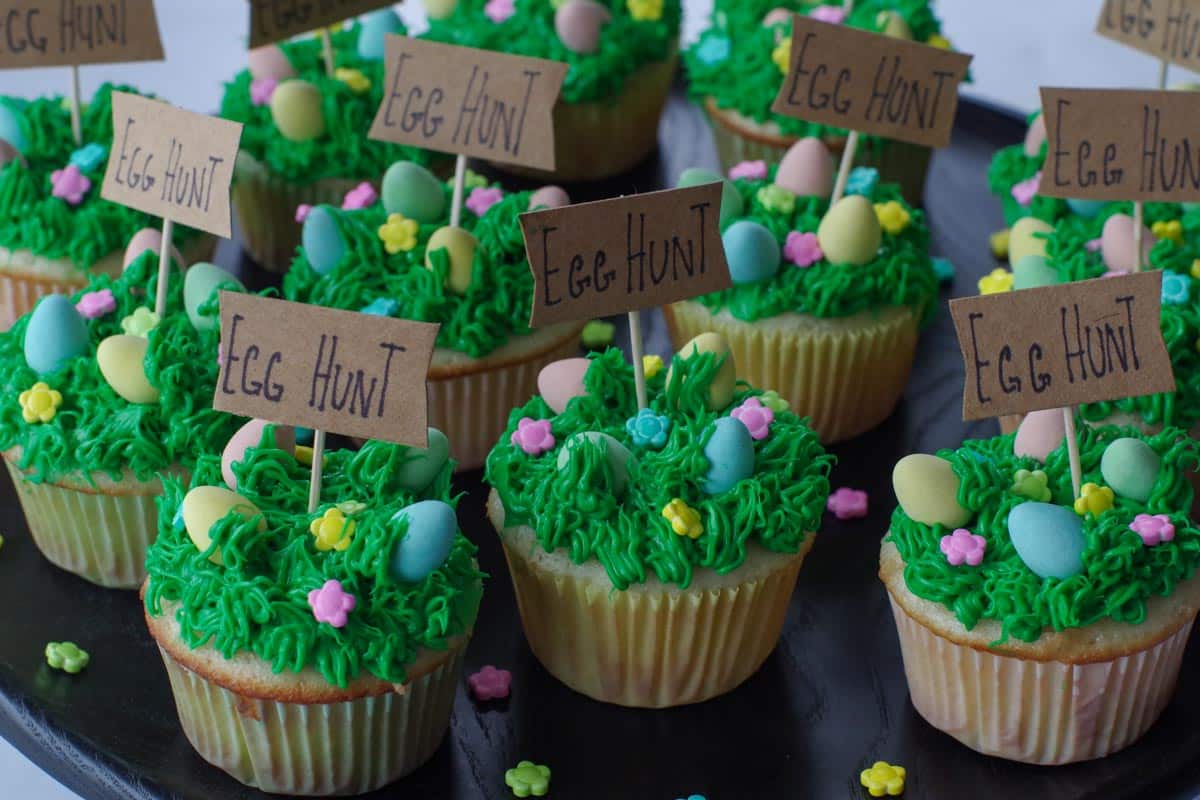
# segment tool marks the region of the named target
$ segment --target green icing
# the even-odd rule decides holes
[[[504,504],[507,525],[528,525],[546,552],[563,549],[576,564],[598,559],[617,590],[645,581],[649,572],[664,582],[689,587],[695,569],[704,567],[725,575],[741,566],[752,541],[773,552],[796,552],[805,538],[819,527],[829,490],[828,475],[833,462],[805,421],[788,412],[778,412],[766,438],[754,442],[755,473],[721,495],[706,495],[700,488],[710,463],[704,453],[713,421],[760,392],[740,383],[731,407],[715,413],[706,408],[707,388],[722,362],[710,352],[673,360],[672,383],[665,384],[666,369],[647,381],[650,410],[671,420],[666,446],[658,450],[636,445],[626,430],[626,421],[637,412],[632,369],[617,349],[593,356],[584,381],[588,394],[571,401],[563,413],[555,415],[539,395],[510,414],[508,428],[487,459],[486,476]],[[623,497],[614,495],[612,473],[598,445],[575,446],[563,470],[557,467],[557,456],[568,437],[587,430],[609,434],[630,450],[629,481]],[[556,448],[539,456],[528,455],[510,440],[521,418],[550,419]],[[675,497],[698,511],[705,529],[697,540],[675,534],[661,511]]]
[[[661,17],[657,20],[635,20],[624,0],[598,0],[612,13],[612,19],[604,25],[596,53],[580,54],[568,50],[558,38],[555,28],[555,4],[546,0],[515,0],[515,14],[497,25],[483,12],[487,0],[459,0],[454,12],[444,20],[430,20],[430,30],[421,37],[441,42],[563,62],[569,67],[559,96],[567,103],[614,101],[634,72],[646,65],[663,61],[675,46],[680,31],[681,5],[680,0],[661,0]]]
[[[1082,573],[1067,579],[1042,579],[1024,565],[1013,546],[1007,527],[1008,512],[1027,500],[1009,490],[1016,469],[1044,469],[1056,504],[1071,506],[1072,494],[1069,461],[1065,443],[1049,455],[1046,465],[1013,454],[1014,435],[965,442],[961,449],[940,451],[961,481],[958,501],[973,514],[967,529],[988,541],[980,566],[951,566],[939,548],[941,537],[951,532],[945,527],[914,522],[898,507],[893,514],[888,540],[894,543],[905,563],[904,577],[909,590],[921,598],[946,606],[969,631],[984,618],[1000,622],[1002,643],[1011,637],[1028,642],[1036,641],[1044,631],[1083,627],[1105,618],[1138,625],[1146,618],[1146,601],[1153,596],[1168,596],[1200,566],[1200,531],[1189,520],[1193,492],[1186,473],[1196,468],[1200,445],[1175,428],[1147,437],[1133,428],[1079,426],[1079,439],[1083,481],[1103,484],[1098,465],[1107,443],[1129,435],[1143,440],[1162,457],[1162,467],[1149,499],[1144,504],[1118,496],[1113,509],[1096,517],[1088,515],[1082,523],[1086,540]],[[1148,548],[1128,526],[1138,513],[1167,514],[1175,527],[1175,539]]]
[[[107,384],[95,359],[96,347],[106,337],[123,333],[120,321],[140,307],[153,307],[157,281],[157,256],[149,252],[134,261],[119,279],[96,275],[87,289],[71,296],[75,302],[87,291],[111,290],[117,306],[116,311],[88,322],[87,350],[54,373],[38,375],[25,363],[24,339],[32,314],[25,315],[0,336],[0,451],[19,446],[24,450],[19,466],[30,471],[29,480],[39,482],[81,473],[91,481],[93,474],[106,474],[118,480],[126,467],[140,480],[150,480],[160,471],[177,464],[188,467],[200,452],[218,452],[238,425],[238,419],[211,409],[218,368],[216,357],[218,332],[198,333],[183,312],[182,281],[178,269],[172,269],[167,302],[168,314],[149,335],[145,369],[150,383],[161,391],[158,403],[130,404]],[[56,415],[49,423],[25,423],[18,394],[42,380],[64,397]]]
[[[233,467],[240,493],[263,513],[249,520],[232,512],[210,529],[214,548],[219,548],[224,565],[216,564],[194,546],[181,521],[174,523],[186,489],[177,479],[165,479],[165,493],[159,500],[159,532],[147,555],[149,583],[144,602],[149,613],[160,616],[164,602],[180,604],[175,614],[183,641],[193,649],[209,644],[227,658],[246,650],[268,662],[275,673],[313,667],[331,684],[343,687],[364,671],[390,683],[406,682],[406,669],[421,649],[444,650],[449,637],[469,632],[477,613],[483,575],[474,563],[475,546],[458,532],[447,561],[419,583],[397,582],[387,574],[392,552],[408,531],[407,523],[390,521],[395,512],[422,498],[452,502],[450,480],[453,464],[449,461],[430,487],[417,497],[395,479],[409,448],[372,440],[356,451],[338,449],[326,452],[320,503],[315,514],[307,513],[310,468],[275,446],[270,427],[262,442]],[[332,505],[352,502],[366,507],[349,517],[357,526],[347,550],[318,551],[308,525]],[[341,629],[317,621],[307,600],[308,593],[334,578],[358,601]],[[223,485],[218,455],[207,455],[198,460],[191,486]]]

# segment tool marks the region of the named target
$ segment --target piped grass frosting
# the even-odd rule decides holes
[[[147,557],[149,580],[144,599],[148,613],[161,616],[165,604],[173,608],[183,642],[195,649],[209,644],[228,659],[245,650],[259,656],[276,674],[314,668],[332,685],[343,687],[365,673],[398,685],[407,681],[406,669],[423,649],[446,650],[449,638],[469,632],[478,609],[482,576],[474,562],[475,547],[453,526],[440,534],[453,537],[444,561],[418,581],[393,577],[393,560],[401,541],[415,536],[415,517],[392,518],[418,500],[453,501],[450,480],[452,464],[446,463],[430,485],[417,494],[400,479],[401,467],[413,457],[408,447],[370,440],[358,451],[336,449],[325,454],[320,504],[314,514],[307,513],[310,468],[279,448],[269,426],[258,446],[247,449],[242,459],[233,463],[240,498],[254,506],[247,517],[230,510],[208,529],[210,544],[202,552],[188,534],[182,509],[187,486],[170,478],[159,502],[159,534]],[[197,462],[190,488],[223,486],[220,457],[207,454]],[[326,617],[310,594],[321,590],[336,580],[338,597],[351,596],[355,602],[339,604],[345,619]],[[323,549],[311,528],[324,522],[338,526],[339,541]]]
[[[1021,217],[1030,216],[1052,223],[1070,213],[1070,209],[1065,200],[1036,194],[1037,181],[1045,159],[1047,143],[1042,141],[1035,156],[1028,155],[1023,144],[1012,145],[1002,148],[995,153],[988,167],[987,180],[991,193],[1001,200],[1006,223],[1011,224]],[[1031,124],[1041,112],[1035,112],[1027,118]]]
[[[705,351],[673,359],[669,376],[661,369],[647,379],[648,410],[638,412],[632,369],[617,349],[593,356],[583,378],[584,394],[574,397],[558,415],[541,395],[510,413],[508,428],[488,458],[486,478],[498,494],[506,513],[505,526],[526,525],[534,531],[539,546],[549,552],[564,550],[576,565],[598,560],[615,589],[622,590],[653,576],[686,589],[699,568],[727,575],[742,566],[751,542],[775,553],[795,553],[819,525],[829,490],[828,474],[833,462],[805,421],[787,411],[777,398],[738,382],[730,400],[711,411],[710,388],[718,380],[727,356]],[[715,475],[748,457],[753,469],[730,487],[712,484]],[[729,428],[744,425],[751,431],[748,438]],[[596,440],[598,434],[610,437],[602,447]]]

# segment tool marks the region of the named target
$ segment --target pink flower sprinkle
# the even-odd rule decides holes
[[[489,187],[477,187],[472,190],[465,203],[466,207],[477,216],[482,217],[491,206],[503,199],[503,193],[499,188]]]
[[[355,608],[357,603],[356,598],[343,590],[340,580],[331,579],[326,581],[320,589],[311,590],[308,595],[308,602],[313,611],[315,619],[319,622],[327,623],[336,628],[343,628],[347,622],[347,614]]]
[[[278,80],[268,77],[254,78],[250,85],[250,95],[252,104],[258,106],[267,105],[270,101],[278,85]]]
[[[1029,206],[1037,191],[1041,177],[1040,171],[1032,177],[1016,184],[1012,187],[1011,192],[1012,197],[1022,206]]]
[[[1100,237],[1085,242],[1085,249],[1089,252],[1097,252],[1101,250],[1102,246],[1102,240]]]
[[[555,439],[551,431],[551,424],[549,420],[535,420],[525,416],[519,421],[517,430],[513,432],[511,439],[512,443],[520,447],[526,454],[535,456],[552,449],[555,445]]]
[[[470,690],[477,700],[484,701],[502,699],[509,697],[512,678],[510,670],[498,669],[491,665],[485,665],[482,669],[468,677],[467,682]]]
[[[295,221],[298,223],[302,223],[305,221],[312,210],[312,206],[308,204],[301,204],[297,206],[295,213]]]
[[[62,199],[72,205],[79,205],[91,187],[91,182],[80,170],[76,165],[70,164],[63,169],[54,171],[51,176],[52,188],[52,196]]]
[[[845,8],[836,6],[822,5],[812,9],[809,13],[809,17],[819,21],[831,24],[842,24],[846,16]]]
[[[80,315],[87,319],[95,319],[115,311],[117,306],[111,289],[107,288],[85,293],[76,304],[76,308]]]
[[[823,254],[816,233],[792,231],[787,236],[783,250],[784,257],[800,268],[807,268],[823,258]]]
[[[366,208],[373,204],[378,198],[378,194],[370,183],[364,181],[346,194],[341,207],[345,210],[356,210]]]
[[[983,536],[972,534],[968,529],[958,528],[951,534],[943,536],[940,541],[940,548],[950,564],[956,566],[966,563],[972,566],[980,565],[985,552],[987,542]]]
[[[847,487],[840,487],[827,498],[827,510],[831,512],[840,520],[846,520],[866,517],[868,511],[868,492]]]
[[[224,354],[223,343],[218,343],[217,356],[217,362],[218,366],[224,366]]]
[[[731,416],[743,423],[749,431],[752,438],[756,440],[762,440],[768,436],[771,423],[774,421],[774,412],[771,408],[763,406],[758,397],[749,397],[741,405],[731,411]]]
[[[1167,515],[1163,514],[1151,515],[1140,512],[1128,527],[1140,536],[1145,546],[1152,546],[1172,540],[1175,535],[1175,528]]]
[[[498,24],[502,23],[515,13],[515,5],[514,0],[488,0],[484,8],[484,13],[493,23]]]
[[[743,161],[731,167],[728,174],[730,179],[739,179],[762,180],[766,178],[768,170],[765,161],[761,160],[754,160],[752,161]]]

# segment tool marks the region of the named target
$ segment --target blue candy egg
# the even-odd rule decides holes
[[[295,436],[297,444],[305,445],[308,446],[312,444],[314,437],[314,430],[309,428],[301,427],[295,427]]]
[[[1083,571],[1082,555],[1086,542],[1082,527],[1082,518],[1072,509],[1054,504],[1038,502],[1025,502],[1015,507],[1008,515],[1009,535],[1018,555],[1030,570],[1042,578],[1056,577],[1064,580]]]
[[[1107,201],[1099,200],[1091,200],[1070,198],[1065,201],[1070,209],[1077,215],[1087,218],[1092,218],[1096,217],[1107,203]]]
[[[28,147],[28,139],[21,124],[23,115],[6,102],[0,101],[0,138],[12,145],[17,151],[24,153]]]
[[[722,417],[713,422],[714,431],[703,451],[710,464],[701,487],[704,492],[711,495],[720,494],[734,487],[738,482],[751,476],[754,472],[755,460],[753,441],[747,428],[743,423],[731,417]]]
[[[328,207],[318,206],[310,211],[303,225],[302,232],[302,244],[310,264],[317,273],[324,275],[333,270],[345,255],[346,246],[334,215]]]
[[[30,368],[40,374],[52,373],[62,368],[72,359],[84,353],[88,343],[88,329],[86,323],[69,298],[63,295],[52,294],[44,297],[40,300],[32,313],[25,333],[24,350],[26,360]]]
[[[683,188],[717,182],[722,182],[722,195],[719,221],[721,225],[741,215],[744,208],[743,200],[735,185],[714,172],[706,169],[693,167],[684,169],[677,182],[676,187]]]
[[[389,567],[389,572],[393,578],[400,581],[415,582],[421,581],[445,562],[451,550],[457,529],[457,522],[454,508],[441,500],[424,500],[405,507],[392,516],[392,521],[407,520],[407,532],[394,548]]]
[[[747,220],[740,220],[725,230],[722,239],[733,284],[744,284],[760,282],[772,278],[778,271],[781,260],[781,251],[779,245],[770,231],[759,223]]]
[[[357,52],[361,58],[369,60],[382,60],[385,56],[385,44],[386,34],[392,33],[397,34],[403,31],[404,27],[398,16],[390,9],[383,9],[367,14],[360,23],[357,45]]]

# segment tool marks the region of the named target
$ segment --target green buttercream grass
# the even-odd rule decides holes
[[[95,474],[106,474],[117,481],[126,467],[140,480],[147,481],[166,468],[178,465],[188,467],[201,452],[219,452],[241,421],[211,408],[217,377],[217,331],[198,333],[183,312],[182,281],[178,268],[172,269],[167,301],[168,314],[148,335],[148,350],[144,365],[149,382],[161,391],[158,403],[130,404],[108,386],[94,356],[101,340],[123,332],[120,321],[141,307],[153,308],[157,279],[158,256],[149,251],[134,261],[120,277],[95,276],[88,288],[71,296],[74,303],[86,292],[111,289],[117,310],[87,323],[88,339],[86,350],[55,373],[39,375],[26,364],[23,341],[32,315],[26,315],[0,336],[0,450],[22,447],[20,467],[31,471],[27,478],[34,482],[52,481],[81,474],[90,482]],[[24,421],[18,395],[42,380],[62,395],[62,403],[51,421],[31,424]]]
[[[673,382],[665,384],[666,369],[647,381],[650,410],[671,420],[666,446],[656,450],[634,444],[625,422],[637,412],[632,366],[613,348],[593,358],[584,380],[588,395],[572,400],[564,412],[556,416],[539,395],[510,414],[508,428],[488,457],[486,480],[498,493],[506,512],[506,526],[528,525],[546,552],[563,549],[577,565],[598,559],[616,590],[645,581],[651,572],[661,581],[687,588],[698,567],[726,574],[742,566],[751,541],[773,552],[792,553],[818,528],[830,489],[828,476],[833,462],[805,421],[789,412],[777,412],[767,437],[755,442],[755,474],[724,493],[708,496],[700,488],[710,464],[703,451],[710,438],[712,421],[729,413],[709,411],[706,406],[707,389],[722,362],[710,352],[673,360]],[[612,473],[599,447],[583,444],[572,448],[568,463],[559,470],[556,456],[568,437],[587,430],[608,433],[630,450],[629,481],[623,496],[614,495]],[[538,456],[530,456],[510,440],[521,418],[550,419],[557,448]],[[705,530],[697,540],[675,534],[661,510],[676,497],[698,512]],[[740,383],[731,408],[760,392]]]
[[[159,533],[147,556],[149,581],[144,604],[151,615],[162,615],[164,603],[175,604],[182,640],[193,649],[210,644],[227,659],[244,650],[264,659],[275,673],[313,668],[331,684],[342,687],[364,672],[397,685],[406,681],[406,669],[423,649],[444,650],[450,637],[469,632],[477,611],[482,577],[474,562],[475,546],[458,532],[447,561],[419,583],[399,582],[388,576],[392,551],[408,531],[405,522],[390,522],[394,513],[420,499],[451,501],[451,462],[421,495],[414,495],[396,480],[398,468],[408,456],[408,447],[370,440],[359,451],[335,450],[326,452],[320,504],[315,514],[307,513],[310,469],[276,446],[270,427],[262,442],[233,466],[241,495],[262,511],[250,520],[232,513],[211,527],[212,548],[219,548],[224,565],[215,564],[193,544],[177,515],[187,487],[169,478],[159,504]],[[365,507],[348,517],[356,523],[350,546],[343,551],[318,551],[308,525],[334,504],[359,503]],[[334,578],[358,601],[342,629],[316,621],[307,593]],[[191,486],[223,485],[219,456],[209,455],[198,461]]]
[[[568,103],[615,101],[632,75],[643,66],[664,61],[678,40],[681,16],[680,0],[661,0],[662,15],[656,20],[634,18],[625,0],[598,0],[612,13],[612,19],[603,26],[597,51],[589,54],[573,53],[564,46],[555,30],[556,4],[545,0],[515,0],[515,14],[497,25],[484,12],[485,0],[459,0],[454,12],[444,20],[430,20],[430,30],[420,37],[446,43],[563,62],[569,66],[560,94],[561,99]]]
[[[1185,473],[1196,468],[1200,446],[1181,430],[1169,428],[1156,435],[1143,435],[1136,428],[1112,426],[1078,428],[1083,481],[1103,484],[1099,462],[1107,443],[1124,436],[1143,439],[1162,459],[1162,469],[1146,504],[1118,496],[1112,509],[1096,517],[1089,514],[1082,523],[1086,540],[1082,573],[1064,580],[1038,577],[1019,558],[1007,530],[1008,512],[1027,500],[1009,490],[1017,469],[1044,469],[1056,504],[1072,506],[1072,487],[1065,443],[1050,454],[1044,466],[1032,459],[1013,455],[1014,435],[965,442],[960,449],[939,451],[961,481],[958,502],[974,514],[966,528],[987,540],[986,550],[980,566],[950,565],[938,544],[948,528],[914,522],[899,507],[894,511],[887,540],[893,542],[905,563],[904,577],[908,589],[917,596],[947,607],[968,631],[985,618],[1001,623],[1001,644],[1009,637],[1034,642],[1045,632],[1084,627],[1106,618],[1138,625],[1146,619],[1146,601],[1153,596],[1168,596],[1200,566],[1200,532],[1188,518],[1194,493]],[[1167,514],[1175,528],[1174,540],[1147,547],[1129,525],[1138,513]]]

